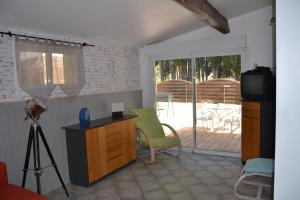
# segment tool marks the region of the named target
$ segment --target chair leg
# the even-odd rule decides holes
[[[144,155],[138,156],[138,160],[139,159],[146,164],[150,164],[154,163],[155,159],[155,153],[154,149],[151,149],[150,147],[150,154],[146,154]],[[150,159],[149,157],[150,155]]]
[[[181,142],[178,146],[178,148],[177,157],[180,158],[181,150],[182,152],[182,147]]]
[[[263,187],[272,187],[272,186],[268,184],[264,184],[247,181],[244,181],[245,178],[250,176],[254,176],[260,175],[262,174],[253,174],[255,173],[251,174],[253,175],[245,173],[242,172],[240,176],[240,177],[236,183],[234,187],[234,194],[238,197],[242,199],[253,200],[265,200],[267,199],[262,199],[262,193]],[[239,185],[241,182],[252,185],[258,186],[258,189],[256,197],[253,197],[238,193],[237,189]],[[267,177],[269,177],[268,175]]]
[[[151,158],[150,163],[154,163],[155,159],[155,153],[154,149],[150,147]]]

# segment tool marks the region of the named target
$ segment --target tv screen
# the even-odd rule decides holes
[[[263,95],[264,93],[264,75],[262,74],[250,74],[248,75],[244,75],[243,78],[243,93],[249,95]]]
[[[241,95],[243,99],[247,100],[272,100],[275,96],[275,79],[271,72],[272,71],[258,71],[254,70],[252,71],[248,71],[244,73],[241,74]]]

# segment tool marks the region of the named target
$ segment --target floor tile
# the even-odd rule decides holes
[[[222,172],[224,169],[221,167],[217,165],[215,165],[211,166],[205,167],[206,170],[212,172]]]
[[[184,167],[178,163],[174,163],[166,165],[165,165],[167,169],[172,170],[177,170],[184,169]]]
[[[193,174],[195,177],[202,178],[212,177],[213,175],[213,174],[205,170],[197,170],[199,171],[194,171]]]
[[[233,189],[233,188],[222,184],[220,185],[215,185],[210,187],[212,190],[213,191],[217,194],[222,194],[231,193]]]
[[[184,177],[179,177],[178,179],[178,183],[179,181],[182,185],[187,186],[197,184],[199,183],[199,180],[196,178],[192,176],[188,176]]]
[[[150,171],[146,168],[139,168],[135,169],[132,169],[133,174],[138,175],[145,175],[150,173]]]
[[[148,169],[152,170],[151,171],[163,169],[163,165],[158,163],[153,163],[155,164],[150,164],[148,167]]]
[[[222,180],[224,181],[229,185],[234,186],[238,179],[239,178],[226,178]]]
[[[232,178],[233,176],[234,175],[230,172],[226,171],[218,171],[220,172],[215,172],[215,175],[221,178]]]
[[[169,193],[177,193],[183,191],[183,187],[178,183],[171,183],[163,185],[163,188]]]
[[[185,165],[193,164],[196,162],[190,159],[191,158],[187,158],[185,159],[181,159],[179,160],[180,164]]]
[[[209,177],[207,178],[202,178],[201,181],[205,184],[210,186],[211,185],[216,185],[220,183],[221,181],[219,178],[215,177]]]
[[[214,166],[216,163],[210,160],[201,160],[197,162],[199,163],[198,164],[201,166]]]
[[[207,194],[201,194],[196,197],[197,199],[202,200],[218,200],[218,198],[219,200],[218,195],[210,193],[205,193]]]
[[[155,190],[157,191],[145,192],[144,195],[146,200],[165,200],[169,199],[166,194],[163,190]]]
[[[211,190],[208,188],[209,187],[201,184],[197,184],[195,185],[191,185],[187,188],[191,193],[199,195],[197,194],[201,194],[209,192]]]
[[[152,173],[153,175],[158,176],[164,176],[169,174],[170,173],[169,170],[162,168],[161,168],[157,170],[153,170]]]
[[[164,176],[161,176],[157,177],[157,180],[159,184],[164,184],[174,182],[178,181],[177,180],[173,175],[168,175]]]
[[[183,192],[181,193],[174,193],[169,195],[170,199],[173,200],[193,200],[193,197],[189,194]]]
[[[143,175],[139,176],[136,176],[137,180],[140,182],[151,182],[155,181],[155,177],[152,175]]]
[[[185,168],[189,171],[191,172],[199,170],[203,170],[203,168],[197,164],[191,164],[189,165],[185,165]]]
[[[155,182],[143,182],[139,184],[139,185],[144,193],[145,192],[146,192],[160,189],[160,185]]]
[[[91,186],[87,188],[71,184],[66,184],[71,197],[66,197],[63,189],[59,188],[47,194],[49,200],[178,200],[176,199],[185,200],[193,199],[210,200],[237,200],[233,192],[233,188],[236,182],[239,177],[242,166],[239,158],[233,158],[189,153],[183,151],[179,160],[171,156],[164,154],[159,154],[155,163],[151,165],[147,165],[140,161],[137,161],[107,176]],[[250,186],[242,183],[238,189],[239,193],[255,196],[257,191],[257,187]],[[272,199],[273,193],[272,189],[263,189],[263,197],[267,199]],[[257,181],[270,181],[256,177],[252,177]]]
[[[223,194],[225,195],[220,195],[220,199],[225,200],[241,200],[239,198],[232,194]]]
[[[109,188],[111,189],[107,188],[109,189],[102,189],[97,191],[95,196],[96,196],[97,199],[109,198],[113,199],[114,198],[118,199],[119,195],[118,194],[114,188]]]
[[[178,170],[173,170],[172,172],[175,177],[180,177],[189,176],[190,174],[191,173],[184,169],[180,169]]]

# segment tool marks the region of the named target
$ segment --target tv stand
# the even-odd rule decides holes
[[[257,101],[243,100],[242,103],[242,152],[241,159],[243,163],[252,158],[274,158],[275,144],[275,101]]]

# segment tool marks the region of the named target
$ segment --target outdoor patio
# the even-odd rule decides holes
[[[197,120],[196,145],[197,149],[218,151],[223,152],[235,153],[240,154],[241,150],[241,123],[239,117],[239,122],[232,123],[223,123],[228,119],[232,117],[235,110],[240,110],[240,105],[234,104],[209,104],[206,110],[214,114],[212,120]],[[160,121],[166,123],[171,124],[178,133],[181,139],[183,146],[187,148],[192,148],[193,144],[192,125],[192,103],[174,102],[157,102],[158,114]],[[201,117],[203,110],[203,106],[201,103],[197,103],[197,118]]]

